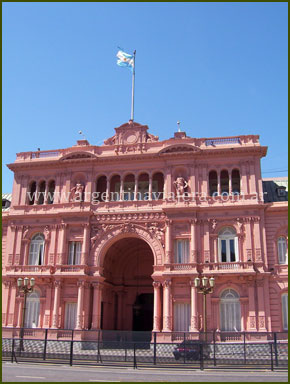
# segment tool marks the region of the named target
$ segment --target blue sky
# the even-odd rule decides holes
[[[101,145],[102,141],[114,134],[114,128],[129,120],[131,100],[131,71],[116,65],[117,45],[129,53],[136,49],[135,121],[148,125],[151,133],[158,135],[162,140],[173,136],[177,120],[181,120],[181,127],[190,137],[213,137],[249,134],[260,134],[261,145],[268,145],[268,155],[262,162],[263,177],[287,176],[288,152],[288,87],[288,3],[252,3],[3,3],[3,153],[2,164],[4,193],[12,190],[13,173],[4,165],[14,161],[16,152],[64,148],[74,145],[80,137],[77,131],[82,130],[91,144]]]

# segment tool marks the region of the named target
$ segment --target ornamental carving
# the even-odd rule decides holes
[[[179,195],[184,195],[185,191],[185,190],[188,186],[188,182],[182,177],[180,176],[176,178],[176,179],[173,183],[175,187],[178,196]]]
[[[154,288],[160,288],[161,284],[160,282],[154,281],[152,284]]]
[[[158,136],[152,135],[147,132],[148,126],[144,125],[144,126],[131,120],[129,122],[124,124],[117,128],[115,128],[116,134],[110,138],[104,141],[104,145],[115,145],[115,151],[117,154],[122,153],[124,154],[129,153],[142,152],[147,150],[146,144],[149,143],[155,142],[159,140]]]
[[[82,202],[83,200],[84,187],[82,183],[79,180],[71,190],[70,193],[70,201],[75,202]]]
[[[147,223],[145,224],[146,228],[152,237],[156,237],[162,244],[164,248],[164,237],[165,227],[164,223],[152,222],[154,223]]]

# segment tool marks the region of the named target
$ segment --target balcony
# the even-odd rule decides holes
[[[235,262],[228,262],[210,263],[206,263],[202,264],[203,273],[212,273],[227,274],[246,273],[255,273],[252,262],[242,262],[239,261]]]
[[[24,265],[26,266],[20,265],[15,265],[11,266],[6,266],[6,274],[7,276],[16,275],[26,274],[39,275],[51,275],[54,271],[54,267],[46,265]]]
[[[86,274],[87,270],[87,266],[83,265],[62,265],[60,266],[56,266],[55,270],[55,274],[67,275]]]

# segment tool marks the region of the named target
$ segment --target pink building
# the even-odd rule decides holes
[[[147,126],[130,121],[115,129],[116,133],[99,147],[81,139],[74,147],[56,150],[18,153],[15,162],[7,166],[15,173],[11,205],[3,208],[3,279],[2,326],[7,327],[21,327],[23,297],[17,292],[17,278],[35,277],[35,290],[28,296],[25,323],[26,327],[73,329],[144,330],[167,332],[172,331],[199,331],[203,329],[203,302],[194,285],[194,279],[200,275],[215,278],[214,292],[207,296],[207,330],[236,331],[282,331],[288,328],[287,258],[288,240],[288,194],[285,181],[261,180],[260,159],[267,154],[267,147],[261,146],[257,135],[211,138],[190,138],[183,132],[176,132],[173,138],[162,141],[148,132]]]

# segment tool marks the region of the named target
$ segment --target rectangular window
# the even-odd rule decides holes
[[[190,304],[188,303],[174,303],[174,331],[188,332],[189,331],[190,323]]]
[[[284,330],[288,330],[288,294],[283,294],[282,297],[282,312],[283,324],[283,328]]]
[[[175,240],[174,245],[174,263],[189,263],[189,240],[187,239],[183,239],[185,240]]]
[[[226,245],[226,240],[221,240],[221,261],[223,262],[227,262]]]
[[[232,262],[236,261],[235,254],[235,246],[234,239],[230,239],[230,261]]]
[[[65,321],[64,328],[67,329],[74,329],[76,325],[77,304],[78,303],[66,303],[65,310]]]
[[[80,265],[81,263],[81,255],[82,243],[80,242],[69,242],[69,250],[68,265]]]

